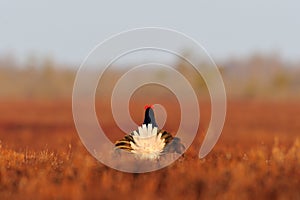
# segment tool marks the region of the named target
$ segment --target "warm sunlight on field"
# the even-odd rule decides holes
[[[140,199],[197,199],[201,198],[224,199],[300,199],[300,139],[299,135],[300,105],[296,102],[231,101],[228,105],[228,117],[221,138],[211,153],[205,158],[200,160],[197,156],[202,138],[202,134],[206,127],[205,120],[209,114],[204,108],[203,115],[204,121],[199,129],[198,138],[188,150],[184,158],[180,159],[170,166],[155,172],[143,174],[127,174],[109,168],[98,162],[89,154],[81,143],[75,130],[72,118],[70,101],[44,101],[17,100],[13,101],[2,101],[0,107],[2,114],[0,118],[0,199],[105,199],[109,198]],[[107,119],[106,124],[110,131],[110,138],[118,138],[121,134],[117,128],[113,128],[111,120]],[[172,122],[168,121],[165,129],[172,129]],[[136,115],[140,116],[138,111],[134,111]]]
[[[300,47],[299,43],[300,27],[300,1],[188,1],[121,1],[117,2],[105,1],[30,1],[0,1],[0,200],[45,200],[117,200],[121,199],[136,200],[192,200],[196,199],[245,200],[300,200]]]

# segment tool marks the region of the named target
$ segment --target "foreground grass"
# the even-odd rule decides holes
[[[292,146],[280,144],[276,138],[274,143],[271,147],[263,146],[250,149],[245,152],[232,148],[219,147],[203,160],[198,159],[196,149],[190,148],[185,158],[164,169],[155,172],[143,174],[129,174],[116,171],[99,163],[82,148],[78,146],[73,147],[70,145],[64,149],[53,151],[46,150],[40,151],[16,151],[0,146],[0,199],[110,199],[114,199],[122,197],[122,199],[192,199],[204,198],[231,199],[300,199],[300,139],[295,140]]]
[[[226,122],[220,139],[210,154],[204,159],[199,160],[197,156],[210,116],[206,104],[202,106],[200,128],[194,142],[187,152],[184,158],[161,170],[144,174],[131,174],[119,172],[103,165],[93,158],[85,149],[81,143],[75,129],[72,114],[71,103],[67,101],[1,101],[0,106],[0,111],[5,114],[0,115],[0,155],[0,200],[7,199],[169,199],[300,199],[300,146],[299,142],[300,118],[300,102],[247,102],[243,101],[229,102]],[[123,136],[113,122],[112,116],[105,114],[100,118],[109,134],[109,138],[114,141]],[[166,123],[166,129],[175,132],[179,117],[171,114]],[[139,111],[145,104],[135,102],[136,106],[132,111],[138,122],[143,120],[143,113]],[[110,114],[109,106],[100,103],[98,110]],[[167,108],[175,105],[170,103],[168,98]]]

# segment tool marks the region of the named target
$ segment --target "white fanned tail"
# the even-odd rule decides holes
[[[134,142],[130,141],[131,148],[132,148],[131,152],[136,154],[136,156],[142,159],[158,159],[160,155],[164,149],[165,145],[165,139],[161,137],[162,133],[158,134],[158,130],[157,127],[152,127],[152,124],[148,124],[146,127],[146,124],[142,124],[144,125],[138,127],[138,131],[134,131],[130,134],[133,138]]]

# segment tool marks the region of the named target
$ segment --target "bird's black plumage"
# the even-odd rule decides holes
[[[180,139],[176,137],[173,137],[172,134],[164,130],[160,129],[158,129],[158,126],[155,119],[154,112],[151,105],[146,105],[145,108],[145,116],[143,124],[144,125],[148,127],[150,123],[154,129],[155,126],[157,129],[157,136],[160,135],[160,139],[164,141],[164,146],[161,152],[161,155],[168,153],[174,153],[183,154],[186,147],[182,144]],[[123,139],[116,141],[115,146],[117,150],[123,150],[131,152],[136,151],[134,145],[139,145],[138,141],[135,141],[135,137],[137,137],[137,134],[140,135],[139,131],[137,130],[133,132],[132,132],[124,137]]]
[[[152,124],[152,127],[158,127],[156,122],[155,119],[154,112],[153,110],[150,106],[146,108],[144,121],[143,124],[149,125],[147,124]]]

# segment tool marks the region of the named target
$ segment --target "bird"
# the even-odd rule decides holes
[[[185,150],[185,146],[181,142],[180,138],[172,136],[172,134],[164,130],[158,128],[155,118],[153,107],[153,105],[145,105],[144,110],[145,108],[145,115],[143,124],[129,134],[125,135],[123,139],[115,141],[115,150],[124,150],[133,154],[140,159],[155,160],[159,159],[163,155],[170,153],[174,153],[183,154]]]

